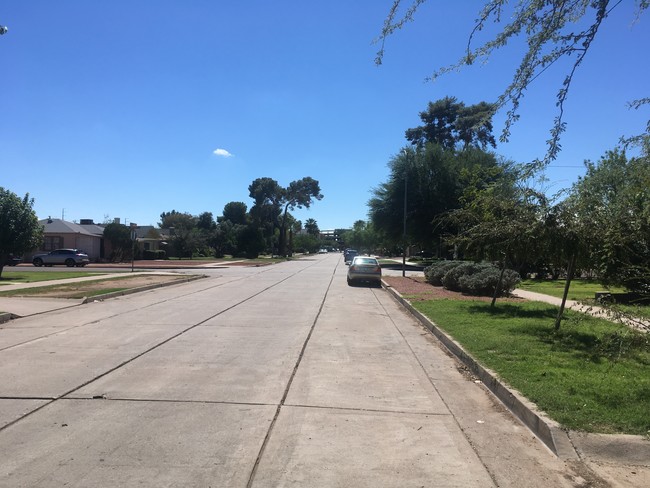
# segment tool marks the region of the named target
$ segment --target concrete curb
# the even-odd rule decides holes
[[[207,275],[197,275],[193,276],[188,276],[180,279],[165,283],[161,283],[143,286],[120,291],[103,294],[85,298],[81,303],[84,304],[90,303],[132,294],[151,290],[159,288],[193,281],[207,277]]]
[[[557,423],[536,410],[533,404],[516,391],[510,389],[498,379],[496,373],[479,364],[462,346],[440,329],[427,317],[414,308],[410,302],[391,286],[382,281],[384,288],[423,325],[432,332],[449,351],[468,367],[499,400],[556,455],[562,459],[571,459],[578,460],[579,456],[574,447],[567,432]]]

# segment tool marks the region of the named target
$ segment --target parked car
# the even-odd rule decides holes
[[[48,253],[36,254],[32,260],[33,265],[38,267],[42,266],[65,265],[69,267],[80,266],[84,266],[90,263],[89,256],[85,253],[77,249],[57,249]]]
[[[345,249],[344,252],[344,260],[345,264],[347,264],[351,263],[352,259],[359,254],[357,250],[351,249]]]
[[[347,273],[347,283],[351,286],[356,282],[368,282],[377,286],[381,286],[381,267],[376,258],[365,256],[355,256],[352,260]]]
[[[21,263],[22,262],[22,258],[14,256],[13,254],[9,254],[5,260],[4,266],[14,266]]]

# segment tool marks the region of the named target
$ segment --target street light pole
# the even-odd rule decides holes
[[[408,172],[405,164],[404,181],[404,195],[403,218],[403,246],[402,273],[402,277],[405,277],[406,261],[406,231],[407,209],[407,192]],[[407,152],[405,148],[404,152],[405,162],[406,163]]]

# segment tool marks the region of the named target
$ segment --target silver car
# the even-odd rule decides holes
[[[89,264],[90,260],[88,255],[82,251],[75,249],[57,249],[48,253],[44,253],[35,255],[32,260],[33,265],[38,267],[42,266],[65,265],[69,267],[82,266]]]
[[[357,282],[368,282],[377,286],[381,286],[381,268],[376,258],[365,256],[356,256],[353,257],[347,273],[347,283],[351,286]]]

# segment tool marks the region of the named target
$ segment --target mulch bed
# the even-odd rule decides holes
[[[384,276],[383,280],[411,302],[443,299],[466,300],[491,301],[493,297],[485,297],[465,295],[461,293],[448,290],[441,287],[437,287],[427,283],[423,277],[412,277]],[[509,297],[505,298],[501,297],[497,301],[520,302],[524,300],[516,297]]]

